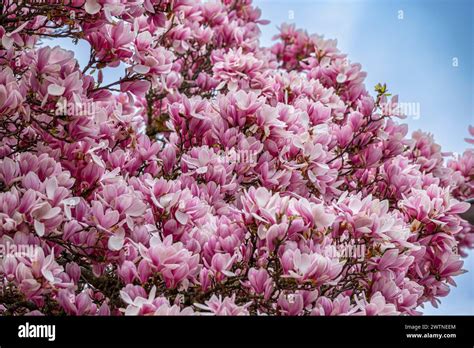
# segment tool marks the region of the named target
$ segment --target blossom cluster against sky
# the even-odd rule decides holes
[[[474,122],[474,2],[469,0],[332,0],[255,0],[255,4],[262,10],[262,17],[272,22],[262,28],[262,44],[269,47],[280,23],[295,23],[297,28],[304,28],[310,33],[314,33],[338,40],[338,46],[352,61],[359,62],[368,74],[366,81],[368,89],[380,82],[387,84],[390,91],[400,96],[400,101],[406,103],[407,111],[413,113],[404,120],[412,131],[420,129],[431,132],[445,151],[461,152],[468,146],[464,141],[468,125]],[[464,266],[469,272],[456,278],[458,285],[443,301],[439,309],[427,305],[424,314],[474,314],[474,256],[472,251]]]
[[[253,0],[262,11],[262,17],[272,22],[262,28],[262,45],[269,46],[272,42],[272,36],[278,32],[277,27],[283,23],[295,23],[298,28],[303,28],[310,32],[337,39],[339,48],[348,54],[351,61],[359,62],[368,73],[366,84],[370,88],[379,82],[386,83],[390,91],[400,96],[400,101],[405,103],[413,113],[405,121],[413,132],[419,128],[433,133],[437,142],[447,151],[462,152],[467,146],[463,139],[467,134],[467,126],[474,123],[474,2],[465,0]],[[424,314],[474,314],[474,255],[472,251],[464,266],[469,272],[456,278],[458,285],[442,302],[440,308],[436,309],[428,305]],[[87,65],[89,50],[88,44],[81,42],[77,45],[67,40],[44,41],[44,45],[57,45],[74,51],[81,66]],[[123,67],[104,70],[104,81],[114,81],[123,74]]]

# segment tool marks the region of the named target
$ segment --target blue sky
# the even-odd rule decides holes
[[[337,38],[340,50],[347,53],[352,61],[361,63],[368,76],[366,80],[367,88],[371,91],[378,82],[387,83],[390,92],[400,95],[400,102],[415,103],[420,106],[420,117],[408,117],[404,122],[408,123],[410,130],[422,129],[431,132],[445,151],[461,152],[467,147],[463,139],[467,134],[467,126],[474,123],[474,1],[464,0],[254,0],[254,4],[262,9],[262,17],[271,20],[270,24],[262,27],[261,45],[268,46],[272,44],[271,37],[278,32],[277,27],[284,22],[293,23],[311,33],[317,33],[328,38]],[[474,253],[466,259],[465,267],[469,272],[456,278],[458,285],[449,296],[443,299],[440,308],[436,309],[429,306],[424,310],[425,314],[474,314]],[[74,51],[82,67],[87,63],[89,48],[84,41],[75,46],[70,40],[45,40],[46,45],[57,45]],[[104,82],[111,82],[123,75],[123,67],[104,71]]]
[[[467,146],[463,139],[467,136],[467,126],[474,123],[474,0],[364,0],[253,0],[262,11],[262,17],[272,22],[262,28],[262,45],[269,46],[273,35],[278,32],[277,28],[282,22],[295,23],[297,27],[338,41],[338,47],[349,56],[349,60],[361,63],[367,73],[366,86],[370,92],[378,82],[386,83],[391,92],[399,95],[401,102],[418,103],[421,117],[409,117],[405,120],[411,131],[421,129],[431,132],[445,151],[462,152]],[[469,272],[455,278],[458,284],[436,309],[429,305],[424,310],[425,314],[474,314],[474,255],[472,251],[464,266]],[[452,66],[457,60],[458,66]]]

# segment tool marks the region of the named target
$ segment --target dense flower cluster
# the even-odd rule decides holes
[[[29,2],[6,0],[0,4],[0,243],[6,253],[0,260],[0,312],[7,315],[175,315],[180,314],[363,315],[416,314],[427,300],[436,305],[462,271],[461,253],[474,246],[472,226],[458,215],[469,208],[463,201],[474,196],[474,150],[455,157],[443,153],[430,134],[418,131],[409,137],[407,126],[399,123],[398,98],[389,96],[385,86],[378,85],[374,97],[364,88],[365,73],[336,48],[336,42],[284,25],[270,49],[259,46],[260,11],[247,0],[198,1],[192,0],[77,0]],[[89,64],[81,68],[70,51],[44,45],[41,40],[52,37],[86,41],[91,46]],[[104,68],[123,67],[124,75],[108,85],[103,82]]]

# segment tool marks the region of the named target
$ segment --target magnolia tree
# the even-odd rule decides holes
[[[462,257],[474,243],[472,226],[459,216],[470,207],[464,200],[474,196],[474,150],[456,156],[443,153],[430,134],[418,131],[408,137],[397,100],[380,84],[370,93],[364,85],[365,72],[337,49],[336,42],[283,24],[272,48],[260,47],[260,11],[247,0],[202,1],[188,0],[30,0],[3,0],[0,5],[0,249],[0,312],[6,315],[153,315],[172,314],[365,315],[418,314],[425,301],[436,305],[450,290],[456,276],[464,272]],[[68,38],[74,42],[85,41],[91,47],[88,63],[81,68],[70,51],[47,45],[46,38]],[[121,66],[123,74],[110,83],[103,82],[104,69]]]

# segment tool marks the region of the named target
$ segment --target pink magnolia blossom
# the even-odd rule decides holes
[[[433,135],[419,129],[409,136],[397,96],[390,97],[385,85],[376,85],[375,94],[364,83],[366,72],[337,48],[337,42],[283,23],[271,47],[260,46],[261,11],[249,1],[167,1],[72,0],[69,6],[53,6],[4,0],[0,34],[0,245],[8,252],[0,261],[0,286],[2,315],[418,315],[425,302],[437,306],[463,272],[463,258],[474,245],[474,233],[466,212],[470,206],[465,201],[474,197],[474,149],[455,155],[443,151]],[[60,37],[84,43],[90,48],[90,60],[80,65],[72,51],[40,44],[45,37]],[[466,143],[473,144],[474,128],[470,126]]]

